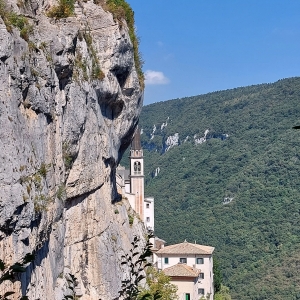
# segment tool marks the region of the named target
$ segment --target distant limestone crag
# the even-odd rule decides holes
[[[50,0],[0,1],[0,192],[0,258],[9,265],[19,260],[27,253],[36,252],[35,261],[30,264],[20,280],[0,291],[15,290],[16,298],[25,294],[31,299],[62,299],[66,286],[65,274],[72,273],[79,281],[78,293],[83,295],[81,299],[112,299],[118,296],[123,274],[120,262],[121,257],[129,248],[133,235],[143,236],[143,226],[135,218],[134,227],[130,226],[128,220],[129,206],[122,203],[116,207],[112,204],[116,198],[115,169],[123,153],[129,144],[137,124],[142,104],[142,91],[134,60],[134,52],[126,23],[116,21],[111,13],[92,1],[76,1],[73,12],[67,17],[57,17],[50,14],[56,2]]]

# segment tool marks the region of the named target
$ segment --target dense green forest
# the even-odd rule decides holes
[[[152,104],[144,107],[140,119],[146,171],[146,193],[155,197],[155,233],[170,244],[185,240],[213,246],[223,270],[224,284],[230,287],[233,299],[251,299],[255,300],[270,299],[300,299],[300,177],[300,130],[291,129],[295,125],[300,124],[300,78],[289,78],[270,84],[265,84],[239,88]],[[177,134],[179,138],[176,145],[166,151],[168,137]],[[197,143],[204,133],[208,129],[204,143]]]

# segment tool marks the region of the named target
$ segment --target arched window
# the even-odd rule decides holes
[[[141,163],[137,161],[135,162],[134,163],[134,174],[137,175],[141,174]]]

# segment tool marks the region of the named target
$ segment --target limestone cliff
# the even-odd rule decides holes
[[[71,273],[77,277],[83,299],[112,299],[117,297],[124,274],[120,264],[121,255],[128,251],[134,235],[143,236],[144,228],[136,217],[132,228],[128,220],[129,206],[123,201],[116,203],[115,169],[124,151],[129,144],[137,124],[143,96],[134,62],[133,48],[126,24],[115,21],[111,13],[92,1],[76,1],[73,16],[59,19],[48,17],[47,12],[56,2],[52,0],[7,0],[0,20],[0,258],[8,264],[18,261],[27,253],[36,251],[36,259],[27,268],[27,272],[14,284],[5,288],[17,291],[16,299],[25,294],[31,299],[62,299],[65,288],[65,273]],[[6,20],[8,11],[12,17]],[[20,25],[16,20],[25,23]]]

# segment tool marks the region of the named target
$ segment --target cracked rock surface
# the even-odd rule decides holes
[[[21,259],[27,253],[36,251],[35,260],[14,284],[0,287],[0,293],[12,289],[16,292],[14,300],[25,294],[31,299],[62,299],[66,289],[65,275],[70,272],[78,279],[80,299],[116,299],[126,272],[121,268],[121,256],[129,251],[131,242],[134,236],[144,237],[144,227],[136,217],[132,228],[128,221],[128,213],[133,214],[126,200],[116,203],[115,169],[123,153],[129,144],[137,124],[143,100],[143,96],[134,63],[132,46],[126,25],[117,23],[111,14],[91,1],[76,2],[74,16],[57,20],[47,17],[45,12],[55,2],[50,0],[39,1],[35,0],[20,1],[7,0],[7,9],[25,17],[31,32],[26,39],[20,37],[20,29],[13,27],[9,28],[0,17],[0,258],[9,265]]]

